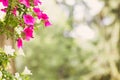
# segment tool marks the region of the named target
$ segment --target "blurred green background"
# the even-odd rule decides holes
[[[43,28],[40,24],[41,28],[35,33],[35,38],[30,41],[29,43],[25,41],[24,51],[26,56],[24,57],[19,56],[16,61],[16,65],[18,70],[21,71],[23,70],[25,65],[27,65],[30,70],[32,71],[33,75],[31,76],[31,80],[120,80],[120,0],[42,0],[44,4],[40,7],[45,10],[44,11],[48,13],[49,16],[52,23],[52,26],[47,28]]]

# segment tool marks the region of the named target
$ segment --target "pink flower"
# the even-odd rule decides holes
[[[33,38],[33,26],[28,26],[30,27],[26,27],[23,32],[25,33],[26,39],[26,40],[30,40],[30,38]]]
[[[31,15],[27,14],[23,15],[23,17],[25,24],[30,25],[34,25],[35,21],[35,20]]]
[[[17,44],[18,48],[22,48],[23,45],[22,40],[23,39],[19,38],[17,40]]]
[[[6,13],[7,12],[6,8],[0,10],[4,12]]]
[[[33,10],[36,14],[39,19],[43,18],[42,17],[42,11],[38,8],[33,8]]]
[[[42,19],[44,20],[48,20],[50,18],[46,15],[48,14],[42,13]]]
[[[14,9],[13,7],[12,13],[15,17],[16,16],[17,8],[16,6]]]
[[[30,7],[30,1],[28,0],[19,0],[20,3],[23,4],[28,8]]]
[[[43,13],[39,8],[33,8],[33,10],[36,14],[38,18],[44,20],[44,21],[48,21],[49,17],[48,18],[47,14]]]
[[[41,12],[40,8],[36,8],[34,7],[33,9],[35,13],[37,13]]]
[[[45,27],[51,26],[52,25],[48,19],[47,21],[45,21],[44,25],[45,23]]]
[[[44,22],[45,27],[51,26],[51,24],[49,20],[48,21],[49,17],[46,15],[48,14],[42,13],[42,17],[41,17]]]
[[[33,1],[34,5],[35,6],[39,6],[37,5],[43,3],[39,0],[35,0]]]
[[[0,0],[1,3],[2,1],[3,6],[9,7],[8,6],[9,1],[7,0]]]

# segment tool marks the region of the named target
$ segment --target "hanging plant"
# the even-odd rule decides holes
[[[4,7],[4,8],[0,10],[5,13],[5,16],[3,20],[0,20],[0,35],[4,35],[3,34],[7,36],[7,38],[14,38],[17,44],[17,46],[21,54],[24,52],[22,52],[23,42],[24,40],[28,41],[32,38],[34,38],[34,36],[33,34],[35,29],[39,27],[35,25],[41,24],[45,24],[43,26],[47,27],[51,25],[48,15],[45,13],[40,9],[40,5],[42,5],[42,2],[39,0],[0,0],[0,2]],[[0,80],[26,80],[30,79],[26,76],[33,74],[27,69],[29,68],[25,67],[25,71],[24,69],[23,73],[15,73],[15,75],[14,75],[7,71],[7,68],[9,63],[9,59],[11,58],[15,58],[16,56],[15,50],[10,46],[5,46],[4,49],[0,49]]]

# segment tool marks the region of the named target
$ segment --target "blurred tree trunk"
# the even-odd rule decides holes
[[[13,47],[11,48],[14,48],[14,40],[15,39],[11,38],[8,39],[6,35],[0,35],[0,48],[4,48],[5,45],[9,45]],[[13,74],[16,72],[15,64],[15,60],[14,59],[10,59],[10,65],[8,69],[9,72]]]

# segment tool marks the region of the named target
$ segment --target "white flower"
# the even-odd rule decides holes
[[[22,34],[21,33],[23,30],[23,28],[19,26],[15,28],[15,30],[18,34]]]
[[[22,48],[18,49],[18,51],[19,55],[25,56],[24,52]]]
[[[22,78],[21,78],[19,73],[17,73],[19,72],[15,73],[15,78],[17,78],[17,80],[22,80]]]
[[[0,70],[0,78],[2,78],[2,72]]]
[[[16,50],[12,49],[12,46],[6,46],[5,44],[4,49],[5,53],[8,55],[9,55],[13,56],[15,51]]]
[[[26,66],[23,72],[24,75],[32,75],[31,71],[30,71]]]
[[[16,74],[15,72],[15,77],[18,79],[20,76],[18,72]]]

